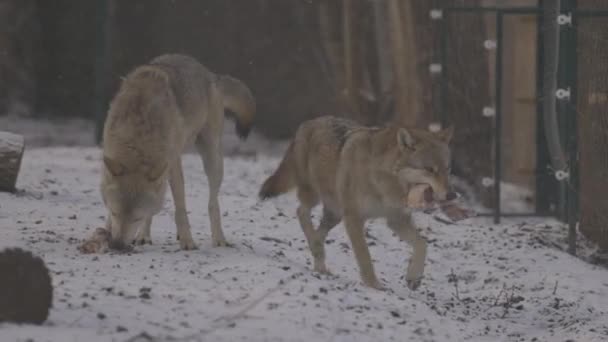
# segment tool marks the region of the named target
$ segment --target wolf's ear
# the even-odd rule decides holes
[[[166,170],[168,165],[166,161],[164,163],[151,167],[146,173],[146,177],[148,181],[153,182],[157,180],[163,175]]]
[[[398,145],[401,150],[414,149],[414,146],[416,142],[414,138],[410,132],[406,129],[404,128],[400,128],[398,132],[397,137]]]
[[[439,138],[447,143],[449,143],[451,140],[453,136],[454,132],[454,126],[452,125],[447,128],[437,133],[437,134]]]
[[[124,174],[126,170],[126,169],[121,163],[110,158],[104,155],[103,159],[105,166],[113,176],[120,176]]]

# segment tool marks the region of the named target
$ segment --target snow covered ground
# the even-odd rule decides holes
[[[162,213],[155,218],[152,229],[153,246],[138,247],[132,254],[80,255],[76,246],[103,223],[104,212],[98,191],[100,151],[96,148],[34,148],[26,151],[16,195],[0,193],[0,247],[21,246],[44,258],[52,273],[55,290],[54,306],[47,322],[41,326],[0,324],[0,341],[410,341],[608,341],[608,271],[570,256],[546,242],[565,237],[565,228],[555,220],[507,220],[498,227],[485,218],[470,219],[456,225],[446,225],[423,213],[414,216],[430,242],[424,283],[415,293],[407,289],[403,275],[411,248],[394,237],[379,219],[369,225],[369,242],[376,269],[388,289],[382,292],[363,287],[342,224],[330,233],[327,249],[329,266],[335,276],[321,276],[311,271],[310,255],[296,219],[294,194],[260,204],[256,198],[259,185],[279,160],[268,156],[228,157],[225,161],[225,176],[221,194],[224,231],[233,248],[211,248],[206,202],[208,185],[198,156],[190,154],[184,156],[189,214],[198,251],[180,252],[175,236],[170,195]]]

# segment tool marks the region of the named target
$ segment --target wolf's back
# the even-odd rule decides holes
[[[350,132],[359,125],[351,121],[331,116],[322,116],[302,123],[297,130],[295,135],[276,171],[264,182],[258,195],[262,199],[274,197],[289,191],[298,183],[310,185],[317,182],[319,177],[326,179],[334,179],[340,156],[340,152],[345,143]]]
[[[214,99],[204,98],[212,93],[209,88],[215,85],[221,96],[224,108],[229,110],[236,122],[236,130],[239,137],[243,139],[247,137],[253,125],[256,108],[255,100],[250,90],[242,81],[227,75],[216,75],[192,57],[178,54],[166,54],[154,59],[150,64],[159,66],[168,70],[172,77],[172,84],[179,103],[187,113],[198,114],[203,106],[207,106],[209,101]]]

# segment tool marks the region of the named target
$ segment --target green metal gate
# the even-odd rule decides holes
[[[494,107],[490,110],[494,137],[493,156],[494,167],[491,184],[493,195],[493,218],[497,224],[503,216],[555,216],[569,224],[569,252],[575,254],[576,231],[579,221],[581,203],[590,195],[579,191],[579,160],[581,153],[579,142],[586,142],[586,146],[593,146],[606,156],[596,156],[605,159],[606,171],[595,170],[596,180],[586,179],[587,183],[607,183],[608,171],[608,147],[602,148],[601,139],[608,144],[608,120],[597,112],[595,120],[603,120],[597,125],[606,124],[596,133],[595,142],[587,133],[579,138],[579,120],[594,120],[582,115],[577,104],[579,98],[590,98],[594,101],[608,104],[608,75],[594,77],[606,77],[605,89],[593,94],[587,94],[591,90],[585,87],[584,94],[579,94],[579,55],[583,53],[578,44],[579,37],[582,33],[578,31],[579,23],[594,18],[605,18],[608,25],[608,9],[577,8],[577,0],[541,1],[534,7],[503,7],[447,6],[434,9],[430,14],[439,26],[439,56],[434,69],[441,70],[439,98],[439,115],[446,124],[448,120],[447,98],[451,95],[448,91],[448,71],[450,67],[450,52],[448,48],[448,28],[446,22],[448,18],[455,18],[463,14],[493,15],[495,19],[496,38],[489,48],[495,48],[495,94]],[[505,16],[536,15],[538,20],[537,71],[537,127],[536,194],[535,211],[528,213],[516,213],[504,212],[501,207],[502,156],[503,152],[502,124],[505,113],[502,112],[503,63],[503,29]],[[592,215],[603,218],[604,227],[603,236],[608,236],[608,188],[603,196],[606,204],[588,204],[587,207],[595,205],[600,207],[586,210]],[[546,128],[548,120],[553,119],[547,114],[545,106],[555,106],[556,129]],[[552,50],[546,44],[556,36],[558,40],[557,48]],[[595,39],[608,44],[608,33]],[[551,76],[556,81],[555,88],[550,92]],[[552,72],[550,67],[553,60],[559,61]],[[595,127],[593,123],[585,121],[583,127]],[[551,35],[550,27],[556,27],[555,36]],[[604,165],[589,165],[594,168],[602,168]],[[549,147],[560,146],[559,152]],[[608,238],[604,238],[604,244],[608,247]],[[608,68],[600,70],[608,74]]]

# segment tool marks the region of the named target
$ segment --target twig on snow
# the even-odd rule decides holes
[[[497,306],[500,298],[501,296],[504,292],[506,288],[506,284],[503,284],[503,286],[500,291],[496,298],[496,299],[493,306]]]
[[[444,224],[449,225],[454,225],[455,223],[451,221],[444,219],[436,215],[434,215],[433,218],[437,221]]]
[[[220,324],[215,324],[208,329],[200,332],[189,337],[184,338],[185,341],[189,338],[201,338],[203,335],[211,333],[216,330],[223,328],[234,326],[236,320],[244,317],[260,303],[271,295],[275,293],[292,281],[300,277],[304,273],[295,273],[290,276],[287,280],[280,280],[277,286],[268,290],[263,294],[259,297],[234,314],[229,316],[223,316],[217,318],[212,322]]]
[[[555,283],[554,288],[552,294],[555,295],[556,295],[556,294],[558,287],[558,280],[556,280]]]
[[[458,301],[460,301],[458,283],[458,279],[453,270],[452,268],[450,273],[449,278],[454,284],[455,290],[455,296]]]
[[[277,238],[265,236],[263,236],[259,238],[260,240],[282,244],[290,245],[291,244],[283,240]]]

